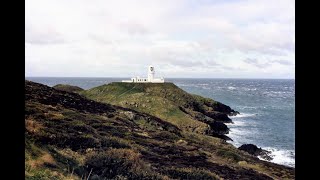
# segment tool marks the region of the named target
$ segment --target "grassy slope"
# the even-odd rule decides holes
[[[81,94],[91,99],[101,102],[106,102],[112,104],[130,108],[153,115],[172,123],[183,129],[187,129],[202,132],[207,128],[207,124],[197,121],[193,120],[188,114],[182,112],[178,107],[175,102],[171,101],[174,99],[181,99],[181,97],[166,96],[171,98],[170,99],[164,98],[165,92],[159,92],[160,88],[156,88],[161,84],[152,84],[152,88],[149,84],[140,84],[118,83],[110,83],[112,84],[105,85],[85,91],[81,92]],[[178,89],[173,87],[173,84],[165,83],[163,89],[172,90],[176,90],[172,92],[179,95],[183,94],[175,92]]]
[[[264,179],[274,178],[279,179],[287,178],[294,179],[294,169],[262,161],[236,148],[220,139],[190,132],[182,131],[173,125],[153,116],[128,109],[96,102],[75,94],[56,90],[50,87],[26,81],[26,102],[25,113],[26,135],[26,160],[26,179],[80,179],[89,175],[93,178],[122,179],[126,178],[133,179],[172,179],[176,178],[187,179],[233,179],[237,178]]]
[[[193,132],[204,133],[207,129],[208,125],[197,120],[196,115],[200,115],[204,116],[203,112],[216,112],[214,108],[221,111],[220,106],[225,106],[220,103],[213,100],[196,95],[192,95],[182,90],[172,83],[157,84],[143,83],[121,83],[115,82],[105,85],[104,85],[81,92],[79,93],[89,98],[98,101],[130,108],[156,116],[178,126],[179,128]],[[234,111],[229,109],[224,112],[229,113]],[[184,112],[183,109],[189,113]]]

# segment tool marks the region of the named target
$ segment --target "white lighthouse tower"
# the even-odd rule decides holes
[[[164,79],[163,77],[159,78],[155,78],[155,71],[154,66],[149,66],[148,69],[148,77],[146,78],[134,77],[130,79],[132,80],[122,80],[122,82],[131,83],[164,83]]]
[[[148,81],[151,82],[153,81],[154,77],[155,71],[153,66],[149,66],[148,71]]]

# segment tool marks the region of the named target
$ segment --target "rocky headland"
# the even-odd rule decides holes
[[[229,117],[238,113],[228,106],[216,101],[196,95],[189,94],[171,83],[157,84],[144,84],[112,83],[87,90],[75,88],[54,86],[54,88],[29,81],[25,81],[25,140],[26,146],[25,151],[26,179],[150,179],[295,179],[294,168],[287,167],[258,159],[255,154],[258,149],[247,147],[241,150],[226,142],[228,131],[227,123],[233,123]]]
[[[232,140],[225,134],[229,134],[229,129],[225,123],[232,123],[232,120],[228,117],[239,113],[228,106],[214,100],[196,95],[190,94],[181,89],[172,83],[124,83],[114,82],[109,84],[104,85],[80,92],[80,94],[88,98],[96,101],[125,107],[150,114],[155,116],[175,125],[182,130],[199,133],[221,138],[227,140]]]

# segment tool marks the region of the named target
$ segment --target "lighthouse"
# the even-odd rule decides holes
[[[130,79],[132,80],[122,80],[122,82],[131,83],[164,83],[164,79],[163,77],[159,78],[155,78],[155,70],[154,66],[151,66],[151,64],[148,68],[148,74],[147,78],[141,78],[137,76],[138,77],[134,77]]]
[[[153,81],[155,73],[154,67],[153,66],[149,66],[148,71],[148,81],[151,82]]]

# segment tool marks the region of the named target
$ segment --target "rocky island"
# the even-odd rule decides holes
[[[73,86],[63,85],[52,87],[29,81],[25,81],[25,124],[26,128],[25,139],[25,168],[26,179],[150,179],[295,179],[294,168],[284,166],[261,160],[257,158],[255,153],[249,153],[237,148],[225,141],[230,139],[227,135],[229,130],[227,124],[232,122],[228,116],[236,115],[238,112],[219,102],[183,91],[172,83],[153,84],[149,83],[120,83],[116,82],[85,90]]]

